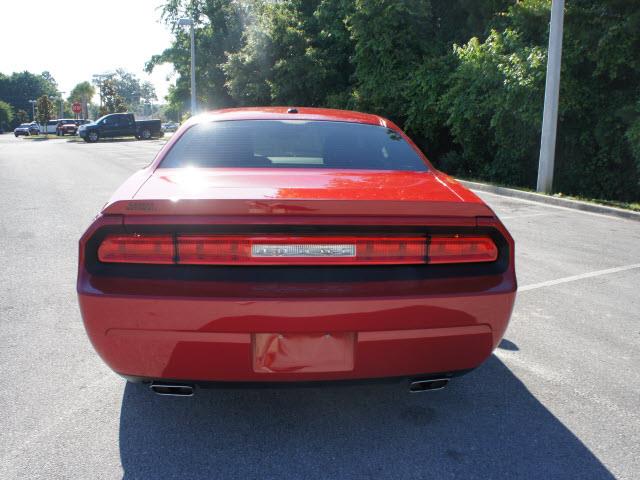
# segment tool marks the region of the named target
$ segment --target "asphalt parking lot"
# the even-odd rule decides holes
[[[387,478],[640,478],[640,223],[487,194],[479,194],[495,209],[516,239],[519,295],[507,337],[485,365],[438,392],[411,395],[400,385],[335,387],[280,390],[201,390],[192,398],[155,397],[143,386],[126,384],[100,361],[85,335],[76,302],[75,287],[78,238],[113,191],[130,174],[149,162],[164,141],[109,141],[93,144],[57,139],[43,141],[19,139],[0,134],[0,239],[2,291],[0,302],[0,478],[258,478],[262,479]]]

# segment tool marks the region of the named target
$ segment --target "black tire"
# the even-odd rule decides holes
[[[140,135],[141,139],[146,140],[152,139],[151,138],[152,135],[150,130],[146,128],[140,132]]]
[[[89,143],[94,143],[98,141],[100,137],[98,132],[96,131],[89,131],[84,138],[85,141]]]
[[[15,137],[17,138],[19,135],[16,133],[14,133]]]

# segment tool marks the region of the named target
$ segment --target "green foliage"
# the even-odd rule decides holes
[[[542,115],[551,0],[167,0],[162,18],[174,29],[174,45],[149,61],[147,68],[170,61],[179,73],[176,85],[169,91],[167,111],[176,119],[188,111],[190,55],[188,32],[175,26],[177,19],[185,15],[196,20],[198,100],[203,107],[270,105],[324,106],[365,110],[389,117],[408,131],[439,168],[453,174],[528,187],[535,187]],[[554,190],[570,194],[629,201],[640,199],[640,11],[636,0],[574,0],[566,5]]]
[[[95,87],[88,81],[84,81],[76,84],[70,93],[68,97],[68,102],[70,103],[79,102],[82,106],[82,112],[81,114],[82,118],[88,118],[88,105],[91,101],[92,97],[95,95],[96,91]]]
[[[640,77],[640,14],[630,1],[611,0],[595,2],[569,2],[566,10],[554,190],[596,198],[630,200],[639,199],[640,164],[638,153],[639,110],[638,106]],[[543,102],[550,1],[546,0],[522,0],[506,11],[484,42],[474,39],[455,49],[458,64],[442,102],[456,146],[453,152],[443,158],[443,167],[455,173],[515,185],[535,187]]]
[[[101,87],[102,106],[98,116],[114,113],[122,113],[127,112],[128,108],[124,98],[119,94],[116,81],[111,79],[107,79],[102,82]]]
[[[441,99],[441,107],[449,115],[446,122],[456,143],[461,153],[445,156],[443,167],[456,173],[478,178],[485,178],[504,183],[518,185],[530,185],[535,181],[544,89],[545,69],[545,52],[541,47],[527,45],[516,31],[508,29],[502,32],[492,30],[484,44],[474,37],[465,45],[454,50],[459,62],[458,66],[450,78],[450,86]]]
[[[14,118],[15,118],[16,123],[19,124],[28,122],[29,117],[26,111],[22,110],[17,110]]]
[[[25,71],[23,72],[16,72],[9,75],[0,74],[0,98],[11,105],[14,110],[23,110],[27,112],[32,112],[32,107],[28,100],[34,100],[43,95],[57,95],[57,86],[54,80],[48,72],[44,72],[39,75]],[[16,120],[14,118],[14,125]]]
[[[142,81],[135,75],[121,68],[119,68],[112,74],[95,79],[93,83],[98,88],[102,98],[102,107],[99,114],[129,111],[144,115],[153,110],[151,103],[157,99],[154,87],[150,82]],[[86,95],[84,97],[90,99],[87,81],[77,85],[76,88],[80,87],[79,96]]]
[[[11,106],[6,102],[0,100],[0,129],[5,129],[9,128],[13,118],[13,110]]]
[[[47,122],[53,118],[55,114],[55,107],[53,103],[47,95],[42,95],[37,99],[36,106],[36,121],[41,125],[46,126]]]
[[[146,65],[146,69],[149,73],[158,65],[165,63],[172,63],[178,75],[175,88],[170,89],[167,100],[176,111],[183,111],[188,109],[190,94],[190,38],[189,29],[177,25],[178,18],[185,17],[194,19],[195,25],[196,73],[197,80],[196,93],[200,109],[229,107],[235,103],[231,98],[225,85],[226,79],[223,66],[227,59],[227,52],[237,51],[241,47],[246,9],[240,2],[229,0],[170,0],[164,6],[162,16],[166,24],[172,28],[175,38],[173,45],[160,54],[152,57]]]

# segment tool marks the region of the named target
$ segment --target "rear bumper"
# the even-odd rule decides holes
[[[79,300],[84,323],[92,343],[105,362],[115,371],[125,376],[172,380],[251,382],[278,382],[344,380],[412,376],[466,370],[477,367],[489,356],[506,329],[515,296],[514,292],[479,295],[405,297],[381,299],[353,298],[291,299],[228,299],[121,296],[86,293],[80,289]],[[258,333],[291,334],[297,338],[322,334],[353,338],[352,361],[347,367],[325,371],[298,365],[286,371],[268,371],[256,367],[255,354],[256,337]],[[287,360],[287,350],[295,351],[296,342],[281,345],[279,355]]]

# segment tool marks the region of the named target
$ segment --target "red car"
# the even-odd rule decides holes
[[[165,145],[150,166],[131,176],[115,193],[80,240],[78,284],[79,304],[89,337],[106,364],[129,380],[149,382],[158,394],[191,395],[195,384],[210,382],[298,382],[407,377],[412,391],[441,388],[454,376],[479,366],[499,343],[509,321],[515,297],[514,241],[491,209],[462,185],[434,168],[409,138],[393,123],[379,116],[341,110],[272,108],[222,109],[190,119]]]

